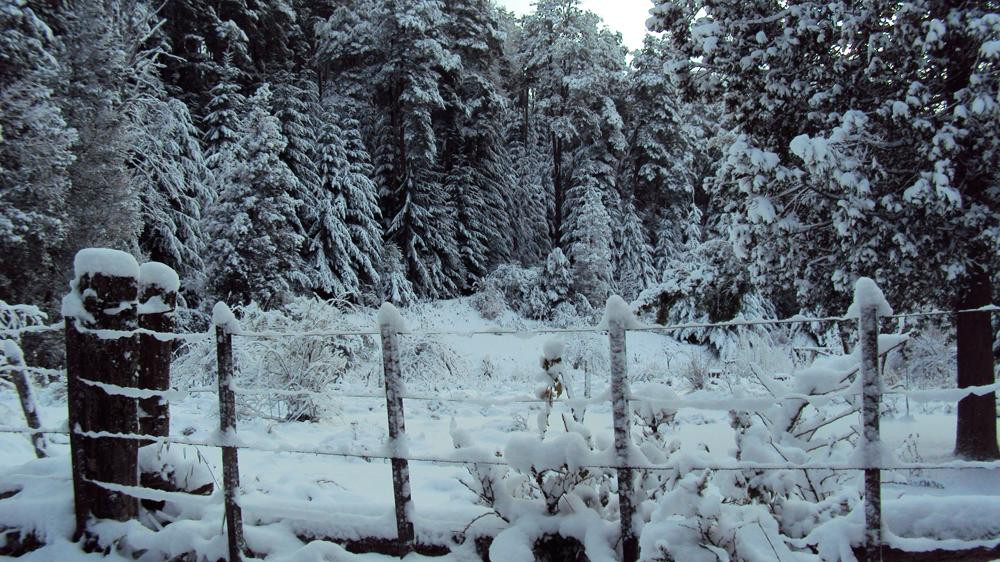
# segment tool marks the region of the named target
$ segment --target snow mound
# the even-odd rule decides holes
[[[215,327],[223,327],[229,334],[238,334],[241,330],[240,325],[235,315],[226,303],[219,301],[214,305],[212,315],[212,322]]]
[[[403,333],[407,332],[407,327],[401,315],[396,307],[388,302],[384,302],[377,313],[377,323],[380,328],[387,327],[398,333]]]
[[[619,321],[624,325],[625,329],[633,329],[642,327],[631,311],[627,303],[619,295],[611,295],[607,300],[605,311],[602,319],[598,327],[600,329],[608,329],[610,320]]]
[[[879,315],[884,316],[893,314],[893,310],[887,301],[882,291],[873,280],[867,277],[861,277],[855,282],[854,299],[846,314],[846,318],[859,318],[861,309],[871,306],[875,306]]]
[[[165,264],[158,262],[148,262],[143,264],[139,268],[139,277],[140,285],[149,286],[156,286],[167,292],[177,292],[180,287],[179,277],[175,270]]]
[[[22,351],[18,344],[14,340],[4,339],[0,341],[0,352],[6,357],[8,362],[15,364],[22,364],[24,363]]]
[[[546,340],[543,344],[543,357],[550,360],[563,357],[566,345],[563,340],[556,338]]]
[[[100,274],[111,277],[120,277],[139,278],[139,265],[133,256],[123,251],[103,248],[86,248],[77,252],[74,261],[74,272],[76,279],[86,275]]]

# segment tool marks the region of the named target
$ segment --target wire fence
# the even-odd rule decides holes
[[[234,423],[230,431],[217,433],[212,439],[196,439],[186,436],[98,431],[86,431],[74,426],[74,434],[91,439],[107,439],[262,452],[301,454],[393,462],[394,480],[399,477],[398,463],[414,462],[464,466],[509,466],[508,461],[494,452],[473,455],[458,450],[452,455],[408,454],[394,448],[392,443],[377,451],[358,451],[347,448],[294,446],[260,440],[248,441],[237,437]],[[77,382],[100,390],[107,395],[139,400],[158,399],[168,403],[182,401],[197,393],[218,392],[222,401],[224,390],[237,395],[304,396],[319,398],[386,399],[389,411],[397,408],[392,399],[463,403],[485,406],[498,406],[527,403],[552,405],[555,401],[528,395],[499,396],[399,394],[391,397],[387,381],[400,373],[391,374],[386,363],[387,393],[366,393],[336,388],[327,392],[266,388],[242,388],[228,381],[217,389],[208,387],[173,388],[165,390],[138,389],[80,377]],[[623,471],[780,471],[817,470],[840,471],[940,470],[1000,470],[1000,462],[954,461],[938,463],[760,463],[743,461],[711,462],[702,459],[683,457],[668,464],[625,462],[612,463],[583,460],[572,468],[618,471],[620,479]],[[647,403],[673,409],[732,410],[755,412],[790,402],[809,404],[818,407],[837,400],[859,403],[863,399],[861,384],[847,384],[824,394],[788,393],[783,395],[737,396],[717,399],[684,397],[660,399],[628,394],[617,397],[608,392],[589,398],[558,400],[572,408],[617,401]],[[544,334],[610,333],[614,326],[527,329],[421,330],[391,333],[382,325],[380,329],[289,332],[228,332],[229,337],[260,338],[377,336],[383,338],[383,355],[387,355],[387,336],[470,336],[485,335],[527,337]],[[859,321],[856,316],[798,317],[783,319],[738,320],[726,322],[623,326],[621,332],[666,332],[694,329],[723,329],[759,326]],[[76,330],[102,340],[115,340],[137,336],[149,336],[161,342],[180,341],[188,342],[220,337],[221,332],[195,333],[161,332],[143,328],[132,330],[91,329],[77,324]],[[920,401],[957,401],[969,396],[982,396],[1000,390],[1000,383],[971,387],[912,390],[900,389],[882,390],[880,394],[901,396]],[[130,486],[90,479],[91,483],[107,490],[144,499],[167,500],[185,492],[165,492],[139,486]],[[975,309],[914,312],[881,317],[893,319],[925,317],[999,311],[995,305]],[[0,331],[0,338],[18,338],[26,334],[62,331],[66,325],[58,323],[49,325],[26,326]],[[65,371],[20,365],[0,364],[0,375],[17,371],[53,377],[64,376]],[[0,433],[70,435],[69,429],[0,426]],[[838,415],[842,417],[859,413],[860,405]],[[858,375],[858,369],[853,369],[844,379]],[[884,353],[894,350],[903,343],[898,343]]]
[[[646,324],[628,327],[629,332],[666,332],[696,329],[714,329],[800,324],[857,322],[857,316],[833,316],[811,317],[798,315],[781,319],[743,319],[718,322],[665,324]],[[551,334],[607,333],[607,328],[599,326],[578,326],[574,327],[544,327],[523,329],[489,328],[466,330],[444,329],[426,329],[408,330],[400,333],[411,336],[467,336],[488,335],[526,337]],[[137,335],[151,335],[162,341],[178,340],[191,341],[210,339],[215,337],[212,332],[162,332],[141,328],[133,330],[115,330],[107,329],[95,330],[79,326],[84,333],[93,333],[104,339],[128,338]],[[368,329],[299,331],[295,332],[271,331],[233,331],[234,336],[252,338],[324,337],[379,336],[380,332],[375,328]],[[967,309],[918,311],[880,316],[880,319],[924,318],[974,313],[997,313],[1000,307],[991,304],[982,307]],[[63,331],[65,325],[60,322],[46,325],[29,326],[10,329],[0,329],[0,337],[17,337],[27,334]]]

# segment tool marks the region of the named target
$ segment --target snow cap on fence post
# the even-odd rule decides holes
[[[212,325],[218,328],[223,328],[228,334],[237,334],[241,333],[241,327],[234,313],[226,303],[219,301],[214,305],[212,315]]]
[[[87,300],[98,296],[92,285],[94,278],[99,277],[106,279],[132,279],[137,287],[140,267],[134,257],[127,253],[118,250],[103,248],[86,248],[78,251],[74,259],[74,279],[70,284],[70,291],[62,300],[62,315],[67,318],[73,318],[91,325],[98,322],[94,310],[88,310]],[[127,306],[111,307],[98,305],[101,311],[98,316],[114,316],[134,310]],[[131,298],[132,287],[123,287],[126,297]]]
[[[131,254],[118,250],[103,248],[86,248],[78,251],[74,259],[74,276],[78,279],[86,275],[102,274],[111,277],[120,277],[139,278],[139,264]]]
[[[408,330],[402,316],[396,307],[389,302],[384,302],[381,306],[377,314],[377,323],[380,328],[386,327],[397,333],[407,333]]]
[[[145,286],[156,286],[169,293],[175,293],[179,291],[180,287],[180,282],[179,277],[176,271],[167,265],[162,263],[153,261],[144,263],[139,266],[139,276],[140,285]]]
[[[859,318],[863,308],[870,306],[876,306],[878,316],[887,316],[893,314],[893,310],[886,299],[882,291],[874,281],[867,277],[861,277],[856,280],[854,290],[854,298],[852,303],[848,309],[845,317],[854,319]]]
[[[631,311],[628,304],[618,295],[612,295],[607,298],[604,314],[601,321],[598,326],[598,329],[609,329],[609,322],[616,321],[620,321],[625,329],[633,329],[642,327]]]

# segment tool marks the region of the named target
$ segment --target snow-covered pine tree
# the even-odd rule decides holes
[[[574,242],[570,249],[570,256],[573,266],[575,289],[587,299],[593,307],[599,307],[604,303],[612,289],[612,233],[609,215],[602,201],[601,192],[596,186],[592,186],[585,192],[573,235]]]
[[[647,241],[646,235],[633,203],[629,201],[624,204],[624,220],[620,227],[620,245],[617,249],[615,276],[619,293],[622,297],[630,301],[636,298],[640,292],[656,281],[656,273],[653,266],[652,251]]]
[[[332,121],[325,118],[317,139],[317,170],[320,183],[310,195],[308,206],[313,207],[304,214],[307,218],[306,231],[308,241],[304,249],[312,270],[313,279],[311,287],[324,296],[358,295],[360,285],[351,256],[356,253],[347,223],[347,204],[342,187],[349,172],[349,167],[340,128]]]
[[[142,200],[143,229],[139,239],[140,249],[152,260],[167,264],[179,272],[187,287],[203,274],[205,242],[200,214],[213,196],[209,182],[210,177],[203,158],[198,132],[185,105],[178,99],[158,99],[153,98],[152,103],[139,104],[129,112],[137,135],[134,149],[135,173],[132,179]]]
[[[513,247],[514,255],[523,265],[529,266],[541,262],[549,252],[550,244],[548,219],[551,205],[551,176],[548,157],[548,143],[537,137],[544,132],[535,122],[529,96],[531,79],[526,72],[525,59],[529,53],[523,46],[526,40],[524,30],[509,12],[502,12],[498,22],[506,40],[504,49],[506,56],[501,61],[502,67],[503,87],[514,96],[508,103],[507,127],[505,132],[509,154],[513,164],[514,200],[519,202],[511,207],[511,223],[514,239]]]
[[[67,234],[66,226],[70,210],[63,200],[70,188],[68,169],[74,157],[71,151],[77,133],[67,124],[55,99],[53,91],[61,77],[50,28],[29,8],[21,3],[5,1],[0,9],[0,121],[0,252],[4,257],[0,266],[0,300],[15,303],[51,304],[61,289],[62,275],[59,251]]]
[[[399,248],[393,242],[387,242],[382,249],[382,268],[380,272],[380,298],[385,302],[390,302],[398,306],[405,306],[415,303],[417,299],[412,286],[406,275],[406,271]]]
[[[376,287],[379,283],[383,233],[380,221],[381,213],[378,203],[377,187],[371,178],[374,174],[370,155],[361,138],[359,121],[347,115],[341,115],[338,120],[348,165],[347,175],[342,186],[343,192],[346,202],[346,220],[353,244],[357,251],[353,257],[355,271],[361,281],[363,287]]]
[[[204,242],[200,218],[202,207],[212,197],[198,134],[187,106],[179,100],[170,96],[160,76],[161,60],[166,57],[167,45],[156,41],[149,41],[128,50],[134,54],[127,59],[132,78],[124,95],[123,112],[130,141],[128,145],[131,189],[140,196],[142,215],[142,229],[139,235],[139,248],[149,259],[168,264],[180,273],[187,287],[197,286],[203,271]],[[139,3],[119,16],[120,35],[130,42],[153,36],[160,17],[147,4]]]
[[[596,170],[598,163],[616,160],[601,154],[609,141],[623,147],[625,138],[613,139],[615,124],[621,135],[621,121],[615,102],[620,83],[625,74],[625,52],[619,36],[600,26],[600,17],[580,8],[580,0],[542,0],[537,3],[536,12],[523,18],[517,58],[523,66],[523,92],[532,94],[519,97],[519,110],[537,113],[530,119],[544,130],[534,138],[546,147],[552,194],[550,229],[552,242],[568,249],[573,242],[565,236],[573,228],[566,220],[566,214],[577,206],[566,202],[571,198],[570,189],[580,175],[576,167],[588,163]]]
[[[1000,75],[1000,53],[995,44],[1000,28],[995,3],[891,2],[887,0],[854,4],[832,4],[814,0],[789,6],[693,1],[657,2],[651,24],[667,32],[681,53],[678,63],[685,91],[707,99],[725,102],[724,125],[741,133],[729,145],[715,191],[731,203],[732,236],[750,259],[757,282],[773,290],[794,285],[801,305],[840,311],[857,276],[875,277],[893,302],[973,309],[990,303],[1000,259],[1000,191],[996,187],[996,169],[1000,166],[998,82]],[[994,380],[993,357],[978,350],[990,348],[992,338],[989,313],[958,316],[958,385],[989,384]],[[958,454],[978,458],[999,458],[993,394],[963,399],[959,406]]]
[[[126,112],[132,95],[140,95],[141,79],[128,56],[140,48],[138,37],[128,36],[128,19],[133,14],[112,2],[63,3],[54,9],[52,27],[58,30],[59,57],[67,71],[57,95],[66,121],[77,130],[78,136],[73,148],[75,159],[69,170],[73,185],[63,203],[73,210],[69,217],[68,231],[72,233],[60,259],[62,263],[70,263],[77,249],[85,247],[108,247],[137,252],[137,238],[142,226],[139,196],[132,181],[131,152],[134,147],[134,136]]]
[[[487,273],[490,238],[484,227],[487,225],[489,208],[483,198],[481,188],[476,184],[473,170],[464,157],[460,157],[447,177],[445,185],[455,209],[455,229],[457,250],[461,259],[466,276],[462,281],[462,287],[470,286]]]
[[[555,247],[549,254],[545,262],[544,267],[539,278],[539,285],[542,295],[541,302],[533,303],[540,308],[535,313],[540,318],[548,317],[559,304],[569,301],[574,289],[573,269],[568,259],[559,247]]]
[[[445,129],[441,158],[448,170],[449,184],[454,187],[456,178],[463,178],[467,186],[456,192],[463,200],[456,200],[456,227],[465,245],[461,250],[467,277],[464,284],[467,289],[497,264],[509,261],[513,241],[510,212],[513,205],[512,163],[501,133],[506,103],[498,78],[503,38],[499,30],[496,8],[487,0],[455,0],[447,3],[444,14],[447,23],[446,34],[449,48],[461,62],[443,76],[442,90],[447,106],[447,118],[442,125]],[[474,240],[488,240],[488,244],[478,244]]]
[[[287,142],[282,135],[279,121],[270,112],[270,89],[265,83],[248,102],[249,108],[238,149],[246,156],[223,176],[223,188],[208,214],[206,230],[210,237],[207,284],[216,298],[229,302],[256,302],[268,305],[280,304],[286,297],[309,286],[309,279],[300,252],[304,241],[297,211],[303,202],[295,197],[302,193],[296,177],[280,157]]]
[[[318,105],[318,94],[315,80],[304,70],[295,75],[285,72],[278,73],[274,87],[273,103],[275,115],[281,124],[283,135],[288,142],[282,153],[282,159],[297,177],[305,192],[311,196],[319,190],[320,178],[317,169],[317,131],[321,129],[316,122]],[[303,217],[304,222],[310,220],[307,208]]]
[[[369,177],[372,169],[366,152],[358,134],[356,121],[348,118],[340,119],[349,129],[343,129],[335,120],[336,116],[327,112],[317,118],[322,125],[317,141],[320,188],[313,197],[319,210],[318,220],[309,227],[309,239],[308,254],[317,274],[316,288],[325,294],[352,295],[356,298],[373,290],[378,285],[381,256],[381,231],[378,222],[379,214],[374,184]]]
[[[696,180],[695,160],[696,148],[690,125],[686,121],[685,105],[665,68],[677,55],[669,50],[669,45],[665,39],[647,35],[642,50],[637,52],[631,64],[632,71],[629,77],[628,103],[624,104],[628,135],[628,146],[621,167],[621,178],[624,191],[633,197],[637,212],[647,229],[654,233],[661,230],[657,227],[665,221],[680,227],[686,218],[688,208],[691,203]],[[680,246],[683,241],[675,237],[683,229],[678,229],[669,240],[657,241],[664,245],[671,243]]]
[[[243,156],[238,153],[243,116],[246,110],[246,99],[241,92],[241,87],[238,80],[238,70],[232,63],[232,55],[228,50],[224,55],[217,82],[211,89],[203,124],[205,130],[204,141],[204,151],[206,164],[211,172],[217,176],[225,173],[223,161],[231,159],[239,159]]]
[[[373,142],[381,149],[376,154],[376,173],[386,226],[385,237],[400,246],[408,275],[417,293],[423,296],[445,296],[454,294],[464,276],[461,260],[455,245],[454,226],[437,159],[437,137],[434,127],[434,113],[445,106],[439,87],[441,73],[458,65],[457,58],[448,51],[441,31],[444,24],[440,1],[435,0],[416,3],[389,0],[380,16],[386,19],[383,29],[384,63],[379,66],[373,78],[376,90],[376,104],[383,114]]]

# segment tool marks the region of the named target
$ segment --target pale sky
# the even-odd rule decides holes
[[[641,48],[646,31],[645,22],[649,16],[648,12],[653,6],[652,0],[582,0],[581,4],[582,8],[593,12],[602,18],[607,26],[613,30],[621,32],[623,38],[623,42],[629,50]],[[497,4],[504,7],[518,15],[523,15],[534,11],[533,0],[495,0]]]

